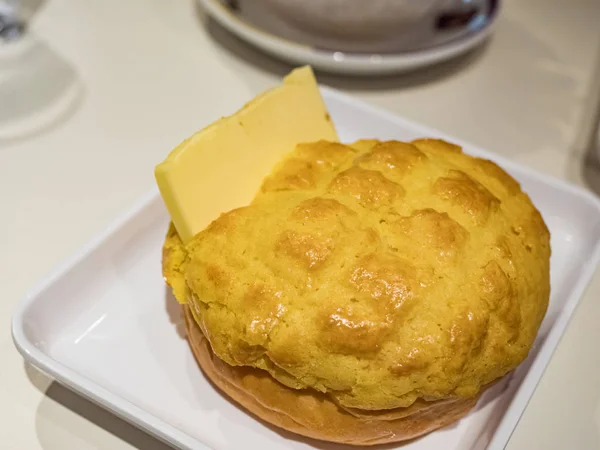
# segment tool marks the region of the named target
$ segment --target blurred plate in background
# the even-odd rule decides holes
[[[368,75],[386,74],[403,72],[445,61],[469,51],[485,41],[491,32],[499,11],[499,0],[428,0],[421,9],[409,8],[404,10],[396,7],[404,2],[396,0],[378,0],[379,9],[374,8],[375,3],[353,0],[325,0],[318,2],[301,2],[297,0],[197,0],[208,15],[226,29],[241,39],[278,58],[293,64],[307,64],[324,71],[343,74]],[[394,13],[393,20],[386,16],[386,4]],[[344,5],[355,9],[352,15],[342,9]]]

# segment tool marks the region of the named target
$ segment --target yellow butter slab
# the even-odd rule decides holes
[[[296,69],[285,77],[283,84],[261,94],[234,114],[221,119],[198,132],[175,148],[162,163],[155,167],[155,176],[159,190],[177,230],[184,243],[204,228],[221,213],[250,203],[263,179],[277,162],[298,143],[322,140],[338,141],[338,137],[330,119],[311,68],[307,66]]]

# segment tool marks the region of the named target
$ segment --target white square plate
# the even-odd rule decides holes
[[[245,448],[276,449],[343,448],[278,432],[250,416],[223,397],[202,375],[183,336],[180,309],[165,286],[161,274],[161,248],[169,218],[157,191],[153,191],[108,229],[36,287],[19,305],[13,319],[13,335],[16,346],[27,360],[60,382],[176,447],[192,449],[236,449]],[[518,179],[542,213],[552,233],[551,283],[552,292],[549,310],[530,356],[514,373],[482,398],[477,408],[458,424],[430,434],[407,445],[404,449],[499,449],[504,447],[530,398],[598,262],[600,255],[600,202],[589,193],[532,171],[443,134],[376,109],[329,89],[322,88],[323,96],[343,141],[367,138],[410,140],[419,137],[440,137],[463,145],[465,152],[495,160]]]

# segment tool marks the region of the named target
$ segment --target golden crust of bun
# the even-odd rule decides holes
[[[235,401],[260,418],[283,429],[312,438],[335,442],[362,446],[388,443],[412,439],[459,420],[477,403],[477,397],[452,399],[433,402],[416,401],[411,407],[388,411],[363,414],[342,409],[332,401],[329,396],[319,393],[312,389],[296,390],[284,386],[275,380],[265,371],[249,367],[237,366],[230,366],[214,355],[207,340],[198,326],[188,306],[184,305],[188,341],[197,360],[204,373],[214,384]]]
[[[189,303],[215,354],[230,366],[248,366],[262,369],[285,386],[296,389],[310,388],[329,395],[340,406],[364,411],[408,407],[416,401],[475,396],[481,388],[512,370],[528,355],[547,307],[549,296],[550,235],[542,217],[515,180],[493,162],[465,155],[457,145],[427,138],[409,143],[393,141],[360,141],[350,145],[325,142],[298,145],[266,179],[251,205],[222,214],[184,248],[172,228],[165,243],[165,276],[181,303]]]

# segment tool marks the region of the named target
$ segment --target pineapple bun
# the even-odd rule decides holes
[[[410,142],[363,140],[348,145],[324,141],[297,145],[265,179],[251,204],[222,214],[184,246],[172,225],[163,247],[163,273],[179,302],[183,304],[192,346],[202,368],[219,387],[259,417],[300,434],[328,440],[364,445],[409,439],[458,419],[472,407],[483,390],[520,364],[529,353],[547,308],[550,289],[550,235],[543,218],[516,181],[495,163],[464,154],[460,147],[441,140],[423,139]]]

